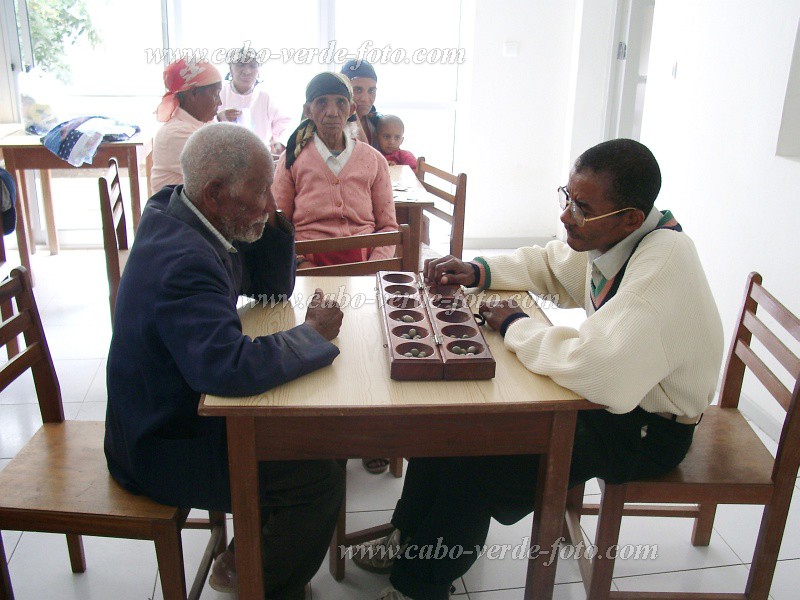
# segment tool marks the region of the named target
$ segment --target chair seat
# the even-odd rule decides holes
[[[661,477],[626,483],[626,502],[696,502],[696,491],[701,488],[707,492],[710,486],[718,488],[715,499],[717,503],[759,503],[769,498],[773,484],[771,477],[774,463],[773,457],[741,414],[737,409],[712,406],[705,411],[702,421],[696,428],[692,446],[684,461],[675,469]],[[717,457],[712,461],[708,461],[708,456]],[[745,488],[751,491],[743,497]]]
[[[137,496],[124,489],[109,475],[103,450],[105,422],[85,421],[66,421],[62,423],[47,423],[36,433],[11,462],[0,473],[0,519],[7,509],[40,512],[61,513],[62,525],[56,531],[64,531],[63,522],[67,520],[80,521],[84,525],[93,521],[109,535],[114,534],[106,529],[111,525],[105,521],[140,519],[147,522],[154,520],[175,520],[180,511],[176,508],[159,504],[144,496]],[[3,527],[13,529],[13,523],[2,518]],[[82,525],[81,532],[88,533],[87,527]]]

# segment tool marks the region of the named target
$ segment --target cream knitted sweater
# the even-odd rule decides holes
[[[547,376],[591,401],[607,406],[611,413],[627,413],[639,405],[648,412],[665,412],[692,417],[699,415],[713,400],[723,352],[723,336],[720,317],[694,245],[688,235],[668,230],[657,230],[645,237],[632,256],[616,295],[583,322],[579,329],[545,326],[532,319],[520,319],[509,325],[504,343],[530,371]],[[543,247],[521,248],[511,255],[483,259],[487,265],[491,288],[505,290],[531,290],[538,294],[558,294],[560,307],[591,307],[588,293],[591,269],[587,253],[574,252],[564,242],[554,241]]]

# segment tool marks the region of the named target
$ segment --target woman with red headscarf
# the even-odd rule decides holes
[[[158,120],[165,123],[155,135],[153,146],[153,165],[151,173],[151,186],[154,193],[164,186],[183,183],[183,176],[180,164],[180,155],[190,135],[214,119],[221,102],[219,97],[222,78],[220,72],[210,63],[203,61],[190,61],[181,58],[167,66],[164,72],[164,83],[167,91],[156,111]]]

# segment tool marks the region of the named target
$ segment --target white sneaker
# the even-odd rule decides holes
[[[382,591],[379,596],[377,600],[414,600],[409,597],[405,595],[391,586],[389,586]]]
[[[352,557],[355,564],[361,568],[370,572],[383,574],[390,573],[396,556],[402,552],[405,547],[400,545],[401,535],[399,529],[394,529],[389,535],[363,544],[356,545],[353,549]]]
[[[413,600],[412,598],[395,589],[393,586],[389,586],[382,591],[379,596],[378,600]],[[452,598],[455,588],[451,585],[449,596]]]

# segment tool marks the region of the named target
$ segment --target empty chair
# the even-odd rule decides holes
[[[106,176],[98,179],[104,250],[106,258],[106,264],[109,287],[109,300],[112,320],[113,322],[114,309],[121,276],[129,253],[129,246],[127,236],[127,226],[125,210],[121,189],[118,164],[116,159],[112,158],[109,162],[109,168]]]
[[[445,201],[451,205],[450,213],[437,207],[423,209],[425,212],[450,224],[450,241],[449,254],[461,259],[463,253],[465,210],[467,175],[463,173],[455,175],[433,166],[427,163],[424,157],[419,157],[417,164],[417,177],[423,185],[426,191]],[[429,258],[435,254],[428,248],[422,248],[423,258]],[[455,186],[454,192],[450,193],[443,188],[442,181]],[[426,178],[426,174],[438,178],[437,185],[433,185],[430,177]]]
[[[0,473],[0,530],[36,531],[65,534],[72,572],[80,573],[87,569],[81,535],[154,540],[164,599],[183,600],[187,599],[181,536],[182,528],[206,528],[212,532],[188,597],[193,600],[200,595],[213,558],[226,548],[225,513],[211,513],[208,520],[188,519],[189,509],[161,505],[145,497],[131,494],[116,483],[108,472],[103,449],[105,423],[101,421],[65,421],[60,388],[26,269],[18,267],[0,286],[0,303],[15,301],[17,310],[13,316],[4,318],[0,330],[0,344],[5,345],[22,333],[26,345],[19,353],[0,367],[0,392],[29,369],[32,373],[43,425]],[[14,596],[3,547],[0,542],[0,600],[12,600]],[[58,565],[42,564],[42,568],[53,569],[64,568]],[[120,555],[120,569],[128,558]]]
[[[763,288],[760,274],[752,273],[748,277],[744,303],[728,356],[718,405],[708,407],[696,429],[693,443],[686,458],[675,470],[657,478],[612,485],[601,481],[602,497],[599,505],[583,504],[583,485],[570,491],[567,509],[567,527],[573,541],[578,542],[582,537],[579,520],[581,514],[599,514],[595,539],[596,553],[603,560],[580,561],[588,599],[622,598],[653,598],[653,593],[611,592],[614,558],[622,516],[658,516],[694,518],[692,544],[706,547],[710,541],[717,504],[752,504],[765,506],[744,594],[692,594],[692,598],[728,598],[763,600],[768,598],[800,461],[800,359],[783,341],[791,338],[800,343],[800,320]],[[750,372],[786,414],[775,459],[770,454],[738,408],[745,372]],[[781,366],[789,375],[776,376],[769,365]],[[662,597],[679,598],[686,594],[666,594]],[[658,503],[632,506],[628,503]]]

